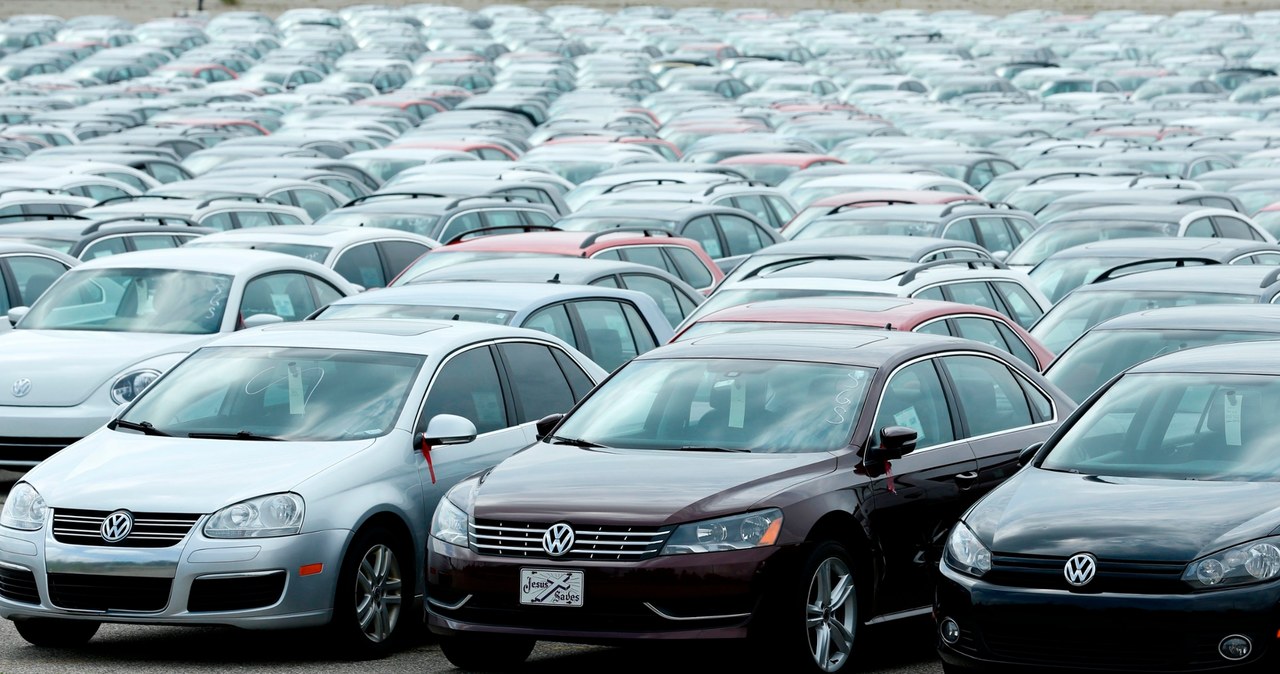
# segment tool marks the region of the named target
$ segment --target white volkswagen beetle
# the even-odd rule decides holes
[[[16,307],[7,312],[14,329],[0,333],[0,397],[0,467],[28,468],[101,426],[121,404],[129,402],[154,379],[193,350],[224,332],[275,322],[300,320],[320,307],[357,291],[355,287],[322,265],[293,256],[259,251],[221,250],[188,250],[180,248],[123,254],[91,261],[62,276],[30,307]]]
[[[12,490],[0,514],[0,611],[31,644],[69,647],[89,640],[102,622],[177,625],[228,625],[259,630],[328,625],[328,639],[356,657],[383,655],[411,632],[424,586],[422,566],[431,513],[447,487],[535,442],[539,420],[558,420],[606,374],[561,340],[541,332],[476,322],[377,320],[287,323],[229,335],[196,351],[164,375],[105,426],[32,469]]]

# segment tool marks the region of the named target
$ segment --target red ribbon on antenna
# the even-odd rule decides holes
[[[432,484],[436,483],[436,479],[431,452],[431,447],[428,443],[425,435],[422,439],[421,452],[426,460],[428,467]]]

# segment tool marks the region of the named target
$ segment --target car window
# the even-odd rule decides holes
[[[131,174],[120,172],[104,172],[100,175],[122,182],[144,192],[151,188],[140,178]]]
[[[633,332],[632,323],[624,310],[625,304],[610,300],[583,300],[569,303],[575,312],[582,327],[585,343],[579,347],[601,367],[611,371],[647,349],[637,345],[637,339],[644,336]]]
[[[240,310],[242,319],[259,314],[270,314],[279,316],[286,321],[300,320],[310,314],[317,308],[306,276],[292,272],[270,274],[258,277],[250,281],[245,288]]]
[[[417,259],[430,250],[427,246],[409,241],[385,241],[377,244],[391,279],[399,274]]]
[[[943,336],[954,336],[950,328],[948,320],[936,320],[926,324],[920,325],[913,329],[913,332]]]
[[[775,228],[780,227],[782,223],[777,222],[776,218],[765,202],[762,196],[758,195],[739,195],[730,198],[728,200],[732,206],[748,212],[754,216],[759,220],[766,223]]]
[[[465,232],[481,228],[483,225],[479,211],[471,211],[458,215],[451,219],[443,229],[437,239],[443,243]]]
[[[350,199],[353,199],[363,195],[363,191],[358,189],[348,180],[336,178],[325,178],[315,181],[342,194]]]
[[[538,226],[554,226],[554,218],[548,213],[541,211],[533,211],[525,210],[520,211],[524,224]]]
[[[479,434],[500,430],[509,426],[502,390],[497,371],[490,349],[485,345],[455,355],[443,364],[431,385],[418,425],[418,432],[424,431],[431,418],[440,414],[449,414],[463,417],[473,422]]]
[[[542,331],[557,337],[574,347],[579,348],[566,307],[562,303],[537,310],[526,319],[521,327]]]
[[[518,211],[510,210],[491,210],[484,212],[484,218],[488,227],[521,227],[523,222]]]
[[[1023,287],[1016,283],[1007,281],[998,281],[993,284],[996,290],[1002,297],[1013,319],[1023,328],[1028,328],[1041,318],[1043,311],[1029,292]]]
[[[974,165],[968,179],[969,184],[979,189],[985,186],[995,175],[990,163],[986,161],[981,161]]]
[[[683,280],[695,288],[700,289],[710,287],[714,282],[714,277],[701,258],[687,248],[676,246],[666,246],[662,248],[676,268],[674,273]]]
[[[90,243],[78,256],[82,260],[86,261],[103,257],[125,253],[127,249],[122,237],[111,237]]]
[[[1216,233],[1208,216],[1197,219],[1190,223],[1185,231],[1184,236],[1191,237],[1215,237]]]
[[[317,308],[326,306],[337,300],[345,296],[333,286],[327,282],[314,277],[308,276],[308,282],[317,301]]]
[[[766,196],[765,199],[777,215],[780,221],[784,224],[792,219],[796,214],[795,210],[784,198],[773,196]]]
[[[655,246],[627,246],[618,248],[620,256],[623,260],[664,270],[668,270],[667,258],[662,253],[661,249]]]
[[[698,241],[703,248],[713,259],[725,257],[714,222],[710,216],[701,216],[690,221],[681,232],[681,236]]]
[[[977,233],[973,219],[969,218],[965,218],[954,222],[947,226],[943,234],[943,238],[954,240],[964,241],[980,245]]]
[[[943,301],[947,301],[948,299],[944,294],[941,286],[935,286],[921,291],[914,294],[913,297],[917,298]]]
[[[1035,356],[1027,345],[1019,335],[1006,325],[999,322],[995,322],[997,329],[1001,332],[1007,346],[1006,349],[1013,355],[1039,372],[1041,366]]]
[[[984,318],[970,317],[960,317],[953,319],[956,336],[980,342],[1002,350],[1006,349],[1005,340],[993,321]]]
[[[224,231],[234,228],[234,221],[232,215],[228,212],[214,214],[207,216],[198,223],[202,226]]]
[[[681,303],[678,290],[669,282],[658,277],[645,274],[623,274],[622,278],[626,288],[644,293],[654,299],[672,326],[678,325],[686,315],[686,311]]]
[[[1005,431],[1033,424],[1032,413],[1025,392],[1008,366],[993,359],[979,356],[957,355],[940,358],[955,387],[961,414],[970,437]]]
[[[615,248],[599,252],[592,256],[592,259],[597,259],[617,261],[622,261],[622,257],[618,249]]]
[[[330,195],[316,190],[301,188],[290,191],[298,206],[305,210],[312,219],[316,220],[338,206],[337,202]]]
[[[138,251],[171,248],[177,247],[178,243],[174,240],[172,236],[164,235],[141,235],[130,237],[134,250]]]
[[[265,211],[240,211],[234,214],[240,228],[267,227],[273,225],[272,213]]]
[[[581,400],[594,386],[592,379],[572,357],[559,348],[551,348],[552,353],[571,387],[575,401]]]
[[[1006,223],[1008,223],[1015,233],[1016,239],[1019,243],[1032,235],[1036,229],[1035,224],[1022,218],[1005,218]]]
[[[1010,232],[1005,223],[1005,219],[997,217],[989,218],[976,218],[975,221],[982,244],[987,250],[993,253],[1001,251],[1007,253],[1012,251],[1017,244],[1012,237]]]
[[[945,393],[933,361],[925,360],[906,367],[893,374],[883,392],[872,432],[874,445],[880,444],[880,431],[887,426],[902,426],[917,431],[917,449],[919,449],[954,441],[956,437]]]
[[[334,266],[334,270],[350,282],[369,288],[378,288],[386,286],[387,280],[384,274],[381,261],[374,243],[367,243],[350,248],[341,254]]]
[[[165,183],[180,181],[188,179],[188,176],[180,169],[172,165],[161,162],[151,162],[144,165],[144,170],[150,175],[160,182]]]
[[[734,256],[750,254],[774,242],[763,236],[757,224],[743,217],[727,214],[715,216],[722,229],[728,249],[728,255]]]
[[[42,257],[24,255],[7,258],[9,268],[17,285],[19,299],[22,306],[29,306],[67,270],[66,266],[57,261]],[[5,290],[0,287],[0,298],[7,300]]]
[[[290,213],[273,212],[270,214],[274,224],[283,225],[292,225],[305,224],[301,218],[295,215]]]
[[[994,310],[1003,309],[998,304],[988,284],[984,281],[967,281],[948,284],[945,287],[945,292],[950,295],[951,301],[983,307]]]
[[[576,401],[568,380],[548,347],[530,343],[505,343],[498,346],[511,387],[517,418],[516,423],[526,423],[536,421],[551,414],[568,412]]]
[[[1224,238],[1245,239],[1257,239],[1255,231],[1240,219],[1222,216],[1214,216],[1211,218],[1216,228],[1219,236]]]

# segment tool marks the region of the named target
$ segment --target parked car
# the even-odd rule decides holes
[[[79,264],[75,258],[46,248],[25,243],[0,240],[0,310],[7,313],[11,307],[28,306],[38,298],[67,270]],[[8,321],[0,321],[0,332],[8,331],[11,327]]]
[[[865,235],[857,236],[785,241],[762,249],[746,258],[727,274],[722,284],[728,284],[754,277],[776,270],[815,260],[899,260],[922,263],[945,259],[992,259],[988,250],[975,243],[920,236]]]

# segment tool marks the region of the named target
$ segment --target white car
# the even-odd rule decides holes
[[[89,640],[102,622],[165,625],[226,625],[256,630],[330,626],[323,638],[354,657],[375,657],[403,643],[420,623],[425,553],[431,515],[445,489],[531,444],[606,375],[565,343],[542,332],[480,323],[373,319],[274,325],[226,336],[188,356],[101,429],[35,467],[11,490],[0,517],[0,616],[12,620],[24,639],[41,646],[74,646]]]
[[[0,241],[0,311],[7,312],[10,307],[31,303],[50,287],[66,270],[79,264],[75,258],[43,247],[12,241]],[[8,321],[0,320],[0,333],[7,331],[11,328]]]
[[[321,306],[356,292],[356,288],[336,273],[316,263],[280,253],[233,250],[187,250],[180,248],[122,254],[90,261],[61,276],[32,306],[9,309],[9,321],[15,328],[0,334],[0,371],[8,379],[0,383],[0,466],[28,468],[103,425],[119,405],[132,401],[139,391],[187,354],[222,333],[273,322],[301,320]]]

